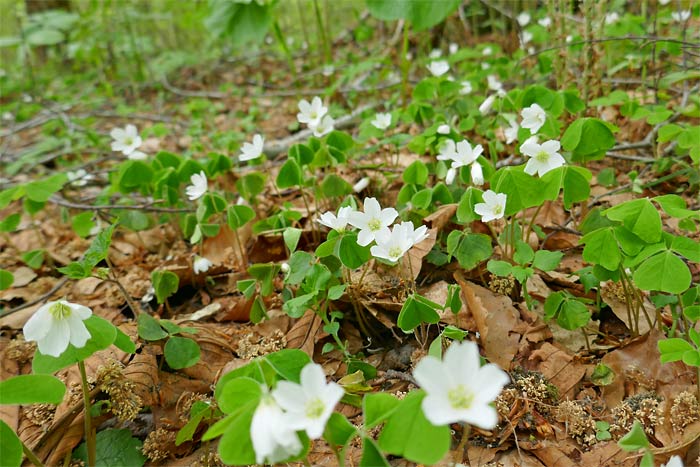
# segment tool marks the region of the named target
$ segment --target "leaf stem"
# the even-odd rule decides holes
[[[83,396],[84,404],[84,423],[86,448],[88,459],[88,467],[94,467],[96,458],[96,447],[95,438],[92,426],[91,405],[91,399],[84,361],[82,360],[77,363],[80,372]]]

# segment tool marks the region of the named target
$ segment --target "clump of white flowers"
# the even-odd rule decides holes
[[[298,121],[307,125],[316,137],[321,137],[329,133],[334,130],[335,120],[329,115],[327,115],[328,109],[323,103],[320,97],[315,96],[310,103],[303,98],[298,104],[299,112],[297,116]]]

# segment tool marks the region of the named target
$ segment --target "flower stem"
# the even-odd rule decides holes
[[[82,360],[77,363],[80,371],[84,404],[84,418],[85,438],[88,461],[88,467],[95,467],[96,452],[95,439],[92,426],[91,405],[91,397],[84,362]]]
[[[20,440],[24,454],[31,463],[37,467],[44,467],[43,463],[36,455],[24,442]]]
[[[456,451],[455,462],[460,463],[463,461],[466,456],[467,445],[471,430],[471,427],[468,423],[463,425],[462,437]]]

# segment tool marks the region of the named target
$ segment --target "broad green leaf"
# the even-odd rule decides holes
[[[672,362],[682,360],[685,353],[694,350],[693,346],[685,339],[677,338],[669,338],[658,341],[658,347],[660,354],[660,359],[662,363]]]
[[[77,215],[72,218],[71,225],[73,229],[80,237],[84,238],[88,236],[96,224],[93,220],[93,212],[87,211]]]
[[[221,409],[224,413],[230,414],[239,409],[246,404],[253,402],[257,405],[263,394],[263,389],[261,384],[256,380],[246,377],[241,377],[229,381],[222,389],[221,393],[217,396],[217,400]]]
[[[96,352],[107,348],[115,341],[117,334],[116,328],[109,322],[97,316],[93,315],[83,321],[91,337],[86,343],[84,347],[77,348],[70,344],[66,350],[58,357],[54,357],[42,354],[38,349],[36,352],[32,364],[33,372],[39,374],[51,374],[61,369],[86,359]]]
[[[227,212],[227,220],[228,224],[231,229],[235,230],[243,226],[250,221],[255,217],[255,211],[248,206],[244,205],[233,205],[228,207]]]
[[[22,254],[22,259],[24,263],[32,269],[36,269],[40,268],[43,263],[45,254],[45,250],[41,249],[36,249],[38,250],[33,250]]]
[[[8,216],[0,222],[0,232],[12,232],[18,227],[21,220],[21,213],[16,213]],[[92,213],[83,213],[88,214],[92,217]]]
[[[200,359],[201,351],[198,343],[191,339],[182,337],[171,336],[167,341],[164,347],[164,354],[167,365],[174,369],[180,369],[190,367],[196,364]]]
[[[404,0],[400,1],[392,0],[367,0],[367,8],[373,16],[381,20],[388,21],[402,19],[407,20],[411,22],[415,31],[420,31],[431,27],[443,21],[460,4],[460,0],[447,0],[436,2],[427,2],[423,0]]]
[[[337,412],[333,412],[330,417],[327,423],[324,431],[323,438],[332,446],[345,446],[358,432],[356,427],[348,421],[348,419],[343,415]]]
[[[293,253],[296,249],[300,238],[301,238],[302,230],[294,227],[287,227],[283,232],[283,237],[285,244],[289,251]]]
[[[534,255],[534,259],[532,265],[533,267],[541,270],[546,272],[551,271],[557,268],[563,256],[563,252],[559,251],[538,250]]]
[[[0,444],[2,447],[0,450],[0,465],[10,467],[18,467],[21,465],[23,456],[23,449],[21,441],[11,428],[0,418]]]
[[[125,352],[131,354],[135,353],[136,349],[135,343],[131,339],[127,334],[122,331],[117,327],[115,327],[116,331],[116,335],[115,339],[113,343],[116,347]]]
[[[11,272],[4,269],[0,269],[0,290],[4,290],[7,289],[12,286],[12,285],[14,281],[14,276]]]
[[[595,230],[585,235],[579,242],[586,244],[583,251],[583,257],[588,263],[599,265],[608,270],[613,271],[617,270],[621,260],[621,254],[612,228],[609,227]]]
[[[321,191],[326,198],[341,197],[353,193],[353,187],[347,181],[335,174],[331,173],[326,176],[321,184]]]
[[[527,208],[538,206],[544,202],[547,184],[536,178],[524,172],[522,168],[508,167],[497,170],[491,179],[491,189],[497,193],[503,193],[507,195],[507,200],[505,210],[505,215],[511,215],[519,212]]]
[[[338,255],[343,265],[350,269],[355,269],[365,264],[370,259],[370,246],[360,246],[357,242],[357,234],[353,232],[343,236],[338,243]]]
[[[700,243],[688,237],[676,236],[672,239],[671,250],[693,262],[700,263]]]
[[[375,441],[371,438],[367,437],[362,437],[362,455],[359,463],[359,467],[390,467],[389,463],[382,454]]]
[[[487,264],[487,270],[493,274],[500,277],[508,277],[511,273],[513,268],[512,264],[505,261],[497,260],[489,260]]]
[[[312,361],[310,357],[304,352],[298,349],[284,349],[268,355],[265,358],[266,362],[274,369],[274,371],[287,380],[298,383],[300,380],[300,373],[303,367]]]
[[[301,185],[302,181],[302,173],[299,164],[293,159],[288,159],[280,169],[276,182],[277,186],[282,189]]]
[[[425,393],[421,390],[408,393],[386,422],[379,438],[379,445],[383,450],[392,454],[402,456],[410,461],[426,464],[434,464],[440,460],[450,448],[451,439],[449,426],[434,426],[426,419],[421,406]]]
[[[640,238],[648,243],[653,243],[660,240],[662,232],[661,218],[657,209],[649,199],[635,199],[610,208],[602,213],[610,219],[621,222],[630,230]]]
[[[439,321],[440,317],[435,308],[417,299],[415,295],[411,295],[405,301],[399,314],[397,321],[397,325],[405,332],[411,331],[422,323],[436,324]]]
[[[670,251],[664,251],[649,258],[642,263],[634,273],[633,278],[635,285],[643,290],[655,290],[675,294],[684,292],[690,286],[692,277],[687,265],[683,261]]]
[[[66,184],[68,180],[66,175],[62,173],[59,173],[45,179],[28,183],[25,188],[26,197],[30,200],[36,202],[46,202],[53,194],[57,192]]]
[[[236,187],[242,197],[252,203],[255,201],[255,197],[264,190],[266,178],[263,174],[256,172],[252,172],[241,177],[236,183]]]
[[[166,338],[169,334],[162,328],[158,320],[147,313],[140,313],[137,319],[138,323],[137,329],[139,337],[148,341],[155,341]]]
[[[271,13],[271,4],[266,3],[262,5],[255,1],[247,2],[234,2],[226,0],[210,0],[209,5],[211,14],[205,19],[205,26],[216,36],[230,40],[236,46],[242,46],[248,42],[259,43],[264,39],[273,20]]]
[[[489,258],[493,251],[490,237],[483,234],[468,234],[464,235],[463,232],[455,230],[448,237],[447,245],[449,254],[457,258],[459,263],[464,269],[469,270],[473,269],[481,262]]]
[[[584,327],[589,321],[591,317],[591,313],[585,305],[576,299],[569,299],[564,301],[559,311],[557,322],[562,328],[572,331]]]
[[[365,427],[369,429],[374,427],[384,422],[391,416],[398,406],[400,401],[396,397],[388,393],[378,392],[365,395],[363,399],[363,411]]]
[[[177,291],[179,287],[179,277],[171,271],[160,271],[156,270],[151,272],[151,279],[157,300],[159,304],[164,303],[166,299]]]
[[[41,403],[58,404],[62,402],[66,389],[64,383],[54,376],[42,374],[40,375],[32,374],[15,376],[0,382],[0,404],[7,405],[23,405]]]
[[[632,429],[618,441],[618,446],[628,452],[632,452],[649,447],[649,442],[645,434],[643,427],[639,421],[635,420]]]
[[[565,209],[570,209],[573,203],[587,200],[590,195],[590,182],[592,175],[590,171],[584,168],[570,165],[566,165],[547,172],[540,180],[547,184],[546,193],[546,199],[551,200],[556,199],[560,190],[563,189],[563,199]]]
[[[429,174],[427,166],[421,160],[416,160],[407,167],[404,171],[402,177],[404,182],[408,184],[425,185],[427,181]]]
[[[96,452],[95,467],[107,467],[122,466],[139,467],[143,466],[146,461],[146,457],[141,453],[142,442],[137,438],[132,437],[131,431],[127,429],[106,429],[97,433],[96,438]],[[73,452],[73,457],[83,460],[87,466],[87,452],[85,443],[83,443]]]
[[[126,192],[132,191],[134,189],[149,186],[153,179],[154,172],[150,165],[140,160],[128,160],[121,164],[117,175],[118,185],[121,191]]]
[[[595,160],[604,157],[606,152],[614,146],[616,141],[613,132],[614,126],[596,118],[579,118],[570,125],[564,133],[561,139],[562,148],[572,153],[572,160],[575,162],[586,162],[590,160]]]

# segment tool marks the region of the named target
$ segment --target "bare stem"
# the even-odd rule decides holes
[[[84,404],[84,422],[85,438],[88,461],[88,467],[94,467],[96,458],[96,444],[92,426],[91,405],[91,399],[90,390],[88,384],[84,361],[80,360],[77,364],[80,372]]]

